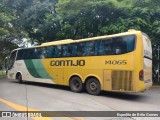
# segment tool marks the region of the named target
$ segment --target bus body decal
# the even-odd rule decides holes
[[[43,78],[49,79],[53,79],[48,73],[43,64],[42,65],[42,61],[39,59],[37,60],[32,60],[33,64],[36,69],[37,73]]]
[[[38,78],[52,79],[54,78],[51,78],[50,74],[49,76],[43,65],[41,61],[42,60],[24,60],[26,66],[29,72],[33,77]]]

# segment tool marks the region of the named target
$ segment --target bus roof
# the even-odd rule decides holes
[[[50,42],[43,43],[39,46],[47,46],[52,45],[65,44],[74,42],[74,40],[70,39],[64,39],[66,40],[62,40]]]
[[[100,36],[89,38],[87,38],[76,40],[77,42],[84,41],[96,40],[108,38],[116,37],[128,35],[139,33],[143,33],[141,31],[137,31],[133,29],[129,30],[128,31],[128,32],[119,33],[110,35]]]
[[[56,41],[43,43],[41,45],[33,47],[25,48],[18,48],[12,51],[23,49],[28,49],[33,48],[46,46],[57,45],[66,44],[80,42],[85,41],[96,40],[108,38],[116,37],[128,35],[139,33],[143,33],[141,31],[137,31],[137,30],[132,29],[130,30],[126,31],[128,32],[119,33],[111,35],[107,35],[94,37],[81,39],[74,40],[72,39],[68,39]]]
[[[109,38],[115,37],[128,35],[138,33],[142,32],[141,31],[137,31],[133,29],[128,30],[127,32],[119,33],[111,35],[107,35],[94,37],[81,39],[74,40],[72,39],[59,40],[59,41],[48,42],[44,43],[37,47],[46,46],[55,45],[66,44],[76,42],[86,41],[95,40]]]

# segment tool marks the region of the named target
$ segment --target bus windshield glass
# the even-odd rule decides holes
[[[11,54],[9,61],[8,69],[11,69],[12,68],[15,61],[16,53],[18,51],[13,51]]]

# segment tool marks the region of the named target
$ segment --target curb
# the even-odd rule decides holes
[[[150,87],[152,88],[160,88],[160,86],[156,85],[154,86]]]

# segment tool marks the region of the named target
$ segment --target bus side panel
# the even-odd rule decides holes
[[[71,77],[76,76],[80,77],[82,81],[82,83],[85,83],[85,80],[89,77],[94,77],[98,79],[101,84],[102,85],[103,83],[103,70],[91,69],[74,68],[67,68],[65,69],[64,67],[63,72],[63,78],[57,79],[56,83],[62,85],[70,86],[69,85],[69,79],[70,81]],[[57,75],[62,76],[62,74],[59,74]],[[104,86],[100,86],[102,87]]]

